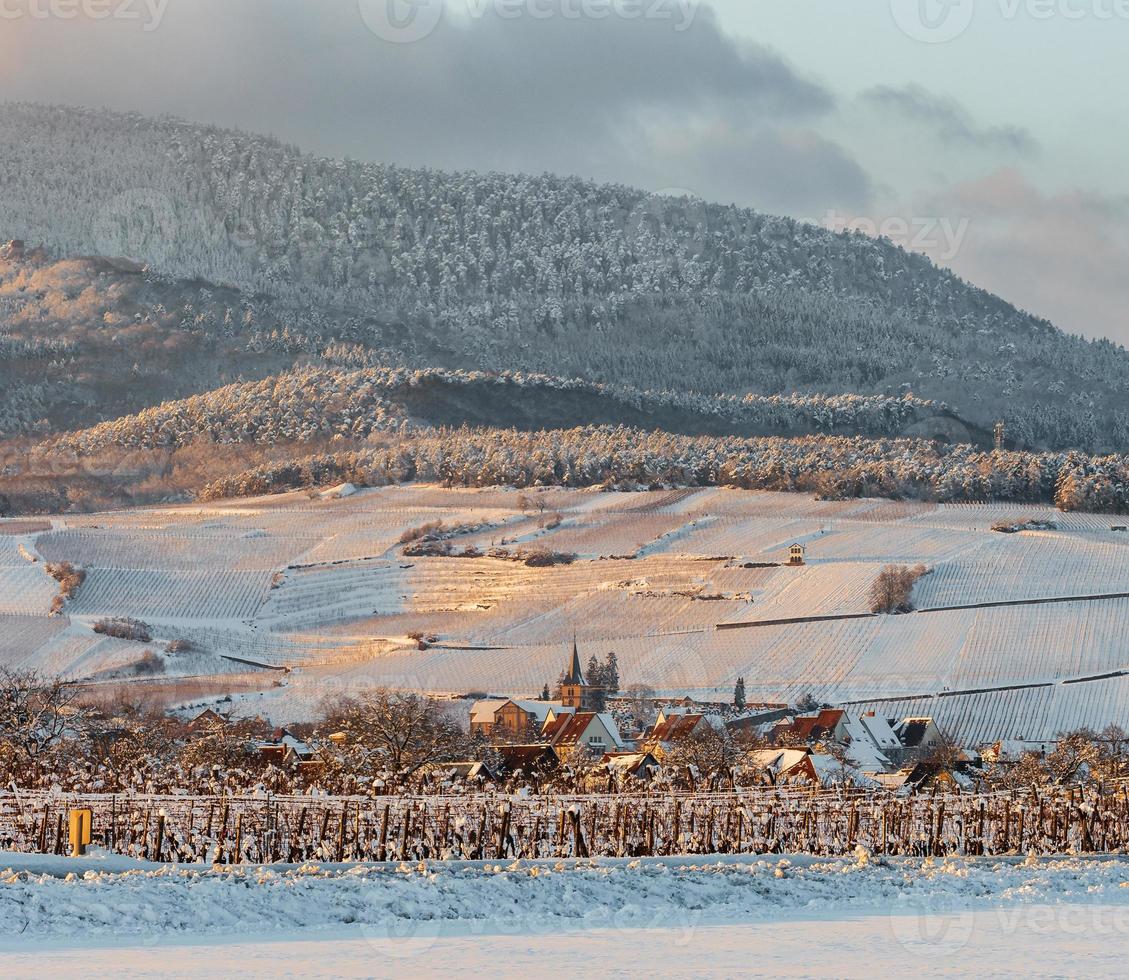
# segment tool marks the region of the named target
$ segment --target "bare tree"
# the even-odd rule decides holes
[[[1098,735],[1090,729],[1080,729],[1075,731],[1060,734],[1055,749],[1046,757],[1045,767],[1052,782],[1062,785],[1078,781],[1085,781],[1094,766],[1099,763]]]
[[[1118,726],[1109,726],[1101,732],[1098,738],[1098,758],[1093,766],[1096,775],[1104,782],[1112,783],[1123,780],[1129,772],[1129,735]]]
[[[629,702],[631,713],[637,723],[644,726],[652,723],[657,714],[654,702],[656,691],[651,687],[642,683],[636,683],[629,686],[624,693]]]
[[[734,769],[744,757],[746,750],[744,746],[735,742],[725,728],[718,729],[711,726],[701,726],[692,734],[676,739],[666,753],[664,763],[671,771],[684,773],[689,789],[697,789],[701,779],[708,779],[711,790],[725,784],[734,786]]]
[[[81,722],[83,711],[76,703],[78,691],[74,686],[56,678],[44,678],[33,671],[16,671],[4,669],[0,671],[0,740],[8,743],[29,761],[34,761],[49,750]]]
[[[870,596],[870,610],[876,614],[897,614],[913,611],[912,598],[913,588],[918,580],[929,572],[925,565],[918,565],[912,568],[905,566],[889,565],[884,568],[871,587]]]
[[[344,732],[352,746],[375,756],[374,762],[383,763],[383,768],[401,778],[408,777],[425,764],[435,761],[448,761],[467,749],[467,737],[460,726],[432,699],[411,693],[376,689],[341,703],[329,720],[330,726]]]

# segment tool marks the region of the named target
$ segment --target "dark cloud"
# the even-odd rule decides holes
[[[1004,151],[1024,156],[1033,155],[1039,151],[1039,143],[1030,132],[1020,127],[1008,126],[978,126],[967,111],[955,100],[937,95],[918,85],[910,85],[902,87],[880,86],[868,90],[859,97],[863,103],[885,112],[893,112],[906,119],[932,129],[943,142],[965,147],[972,146],[989,150]]]
[[[700,196],[752,207],[772,213],[785,213],[819,223],[830,209],[860,210],[870,206],[874,194],[870,178],[845,149],[808,128],[778,127],[747,130],[720,125],[693,133],[681,149],[667,145],[659,155],[670,176],[682,179],[667,181],[691,188]]]
[[[502,18],[491,12],[472,19],[447,18],[428,37],[411,44],[391,44],[367,30],[356,0],[172,0],[158,30],[143,34],[135,25],[13,22],[25,35],[17,47],[36,50],[38,56],[9,77],[0,61],[0,81],[11,97],[70,103],[97,103],[149,112],[173,112],[190,118],[276,133],[317,152],[452,168],[573,171],[624,180],[646,149],[650,125],[721,116],[734,126],[758,127],[779,119],[810,119],[833,110],[833,96],[769,49],[726,35],[709,7],[699,7],[689,28],[679,31],[679,19]]]

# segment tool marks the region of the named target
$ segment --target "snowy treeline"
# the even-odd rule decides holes
[[[333,372],[306,370],[269,378],[263,381],[234,384],[197,396],[164,404],[63,437],[49,445],[55,448],[87,456],[109,447],[134,448],[180,447],[200,436],[217,443],[270,443],[309,440],[321,436],[341,434],[362,438],[376,431],[398,428],[408,422],[403,413],[383,396],[387,393],[377,385],[353,376],[351,384],[341,384],[346,378]]]
[[[943,407],[907,396],[901,398],[847,395],[713,397],[677,392],[644,392],[620,385],[603,385],[539,375],[378,368],[350,371],[307,368],[255,382],[233,384],[205,394],[164,404],[53,440],[49,447],[88,456],[110,447],[133,448],[179,447],[202,435],[213,442],[271,444],[338,435],[357,438],[410,426],[409,414],[400,401],[409,389],[424,389],[433,397],[444,387],[482,390],[487,398],[506,396],[519,399],[523,390],[576,393],[656,415],[674,410],[701,417],[702,428],[711,420],[768,431],[847,431],[879,436],[899,434],[908,424],[936,415]],[[424,396],[423,413],[433,398]],[[482,411],[490,414],[489,401]]]
[[[753,439],[679,436],[661,432],[643,433],[626,428],[590,427],[566,431],[531,433],[508,430],[460,430],[418,434],[385,447],[314,456],[262,467],[211,483],[199,493],[203,499],[264,494],[298,487],[346,482],[373,486],[412,481],[436,481],[459,486],[731,486],[748,489],[811,492],[830,499],[868,496],[948,502],[979,501],[1053,502],[1065,510],[1129,511],[1129,460],[1120,456],[1097,458],[1075,453],[982,452],[966,445],[949,449],[917,440],[875,440],[822,436]]]
[[[1008,416],[1010,437],[1033,444],[1101,450],[1129,446],[1129,416],[1121,409],[1129,386],[1129,358],[1121,347],[1072,338],[886,241],[841,234],[743,209],[650,195],[631,188],[549,176],[455,174],[317,158],[268,138],[179,122],[88,110],[0,105],[0,233],[46,243],[60,254],[127,254],[168,275],[226,284],[349,323],[337,336],[368,346],[394,346],[447,353],[454,362],[492,370],[542,372],[658,390],[673,388],[705,392],[882,391],[908,383],[923,397],[943,399],[983,427]]]

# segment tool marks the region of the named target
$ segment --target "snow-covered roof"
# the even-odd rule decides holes
[[[513,699],[513,703],[535,718],[538,724],[543,724],[550,714],[557,716],[564,714],[574,714],[577,710],[573,707],[566,707],[562,703],[553,701],[525,700]]]
[[[509,699],[489,699],[475,702],[471,707],[470,716],[472,723],[481,724],[493,723],[495,712],[505,704],[508,703]]]
[[[893,728],[898,737],[901,744],[908,748],[914,748],[925,744],[927,739],[937,735],[937,727],[931,717],[906,717]]]
[[[493,723],[497,711],[505,705],[512,703],[525,712],[533,717],[538,725],[543,725],[550,714],[557,715],[575,713],[576,708],[563,706],[560,702],[504,698],[483,700],[473,703],[470,712],[470,721],[475,724],[488,724]]]
[[[807,749],[765,749],[750,753],[749,759],[755,768],[777,774],[787,772],[801,764],[811,755]]]
[[[612,714],[607,712],[596,715],[603,724],[611,738],[614,745],[620,749],[626,745],[621,735],[617,722]]]
[[[658,763],[650,753],[644,752],[610,752],[603,757],[603,764],[609,769],[635,775],[645,768],[659,768]]]
[[[624,746],[615,719],[608,713],[602,713],[580,712],[582,713],[558,715],[554,722],[544,730],[544,737],[548,738],[554,746],[561,745],[577,745],[595,736],[601,728],[608,737],[610,748],[618,750]],[[592,726],[598,726],[594,734]]]
[[[874,744],[881,749],[897,748],[900,744],[898,738],[887,719],[872,713],[862,715],[858,719],[858,723],[865,728]]]
[[[846,734],[850,741],[848,755],[858,768],[865,772],[875,772],[887,770],[892,766],[888,753],[900,749],[900,743],[886,719],[870,714],[860,716],[848,716],[844,719]]]
[[[300,757],[306,758],[313,755],[313,751],[308,744],[285,731],[276,739],[257,743],[257,747],[260,751],[279,750],[277,749],[290,750]]]

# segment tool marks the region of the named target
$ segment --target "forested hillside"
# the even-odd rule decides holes
[[[925,441],[812,436],[795,439],[690,437],[606,427],[589,427],[566,431],[531,433],[492,429],[440,430],[389,441],[385,446],[358,451],[330,452],[266,465],[209,483],[199,491],[202,499],[257,495],[346,481],[366,487],[413,481],[437,481],[449,486],[484,487],[493,485],[640,488],[725,486],[748,489],[812,493],[825,500],[867,497],[953,502],[1051,503],[1065,511],[1122,512],[1129,508],[1129,468],[1124,457],[1094,458],[1075,453],[982,452],[968,446],[944,447]]]
[[[7,391],[0,408],[0,433],[56,433],[244,380],[259,380],[310,360],[320,367],[397,367],[542,374],[646,391],[737,395],[806,393],[903,395],[945,403],[978,434],[1006,418],[1009,445],[1105,452],[1129,448],[1129,355],[1109,343],[1084,343],[886,242],[827,231],[743,209],[559,177],[457,174],[317,158],[271,139],[176,121],[75,109],[0,105],[0,235],[44,246],[55,260],[89,254],[134,260],[62,269],[46,255],[15,250],[0,260],[0,364]],[[34,283],[45,268],[69,282]]]

